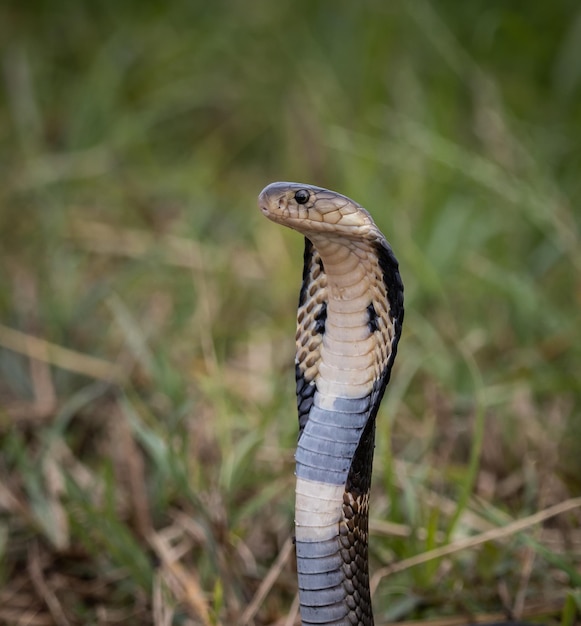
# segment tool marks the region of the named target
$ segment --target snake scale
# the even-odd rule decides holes
[[[367,211],[351,199],[329,190],[300,183],[278,182],[269,185],[260,193],[258,204],[263,214],[271,220],[300,232],[305,238],[303,279],[298,306],[296,342],[296,387],[299,421],[299,436],[296,454],[296,488],[295,533],[300,606],[302,625],[373,625],[368,568],[368,512],[375,432],[375,418],[389,378],[401,333],[404,314],[403,287],[396,259],[388,243]]]

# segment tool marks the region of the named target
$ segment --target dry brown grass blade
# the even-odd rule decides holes
[[[153,618],[154,626],[171,626],[174,614],[174,607],[169,605],[169,603],[165,601],[164,594],[163,576],[159,572],[155,574],[152,597],[153,611]]]
[[[414,620],[398,622],[398,626],[466,626],[468,622],[466,615],[458,615],[422,620]],[[500,623],[509,625],[512,620],[509,620],[506,613],[481,613],[470,616],[469,623],[474,626],[480,624],[483,626]],[[560,603],[544,604],[535,605],[532,609],[527,612],[527,618],[532,618],[538,615],[548,615],[560,609]],[[375,626],[391,626],[394,622],[377,622]]]
[[[262,605],[265,599],[285,565],[292,551],[293,546],[291,537],[289,537],[283,545],[275,561],[271,567],[267,575],[260,585],[253,599],[244,612],[240,620],[240,626],[246,626],[254,617]]]
[[[119,382],[124,379],[124,371],[116,364],[72,350],[0,324],[0,345],[13,351],[75,373],[80,374],[99,380]]]
[[[51,520],[50,529],[51,527],[50,537],[51,541],[57,550],[64,550],[68,548],[71,542],[68,514],[61,498],[65,492],[65,481],[62,469],[59,462],[59,451],[53,448],[49,454],[42,461],[42,466],[45,479],[47,514]]]
[[[533,567],[536,556],[536,553],[530,546],[525,548],[525,557],[523,563],[518,587],[512,609],[512,614],[518,619],[523,615],[530,579],[533,571]]]
[[[129,500],[131,520],[141,537],[146,538],[150,535],[153,527],[150,514],[151,508],[147,491],[145,462],[142,453],[134,438],[128,419],[117,405],[112,410],[114,419],[109,420],[109,433],[118,483],[123,486]]]
[[[165,582],[178,601],[188,606],[204,626],[211,626],[210,613],[207,599],[193,572],[186,570],[178,561],[171,547],[161,535],[154,532],[149,537],[149,541],[162,565],[162,574]]]
[[[163,262],[181,267],[198,270],[205,269],[201,247],[198,242],[185,238],[172,235],[162,235],[156,238],[150,231],[135,229],[122,229],[103,223],[91,221],[76,220],[73,225],[73,237],[89,250],[99,254],[139,259],[146,256],[155,250],[161,252]]]
[[[289,613],[284,622],[284,626],[294,626],[299,622],[297,622],[299,615],[299,597],[297,592],[290,609]]]
[[[466,626],[467,622],[466,616],[448,616],[441,618],[437,618],[426,620],[419,620],[398,622],[398,626]],[[474,616],[470,621],[471,625],[496,623],[501,622],[505,623],[507,618],[506,614],[500,613],[489,613],[489,614]],[[381,622],[376,626],[386,626],[391,623],[385,622]]]
[[[21,499],[11,491],[7,485],[0,482],[0,509],[25,518],[27,522],[32,523],[33,518],[28,504],[25,499]]]
[[[422,553],[380,569],[373,576],[371,580],[371,590],[374,594],[382,578],[389,575],[432,560],[438,558],[450,555],[464,549],[475,547],[489,541],[503,539],[562,513],[581,507],[581,497],[570,499],[529,516],[511,523],[503,527],[493,529],[475,536],[460,540],[450,544]]]
[[[414,536],[421,540],[427,539],[428,533],[427,528],[418,528],[414,530],[411,526],[382,520],[371,519],[373,520],[369,520],[369,533],[375,535],[392,536],[406,538]],[[439,531],[436,534],[436,540],[443,540],[445,536],[443,532]]]
[[[37,541],[33,542],[29,550],[28,559],[28,570],[30,578],[36,592],[46,605],[54,621],[57,626],[71,626],[57,597],[46,582],[42,570],[41,557]]]
[[[25,610],[6,608],[0,608],[0,623],[12,626],[54,626],[55,623],[50,614],[38,613],[31,610]]]
[[[509,624],[514,620],[514,616],[509,620],[506,613],[480,613],[471,615],[468,620],[466,615],[440,617],[428,619],[403,621],[398,622],[398,626],[465,626],[468,622],[472,625],[482,624],[482,626],[488,626],[496,623]],[[521,619],[530,619],[539,616],[546,616],[560,612],[562,608],[563,598],[559,598],[549,602],[541,602],[529,605],[528,611],[519,618]],[[394,622],[376,622],[376,626],[391,626]]]

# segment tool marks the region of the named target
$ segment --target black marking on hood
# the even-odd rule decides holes
[[[325,324],[327,317],[327,303],[323,302],[318,312],[315,317],[315,323],[314,332],[320,334],[324,334],[325,330]]]
[[[375,331],[379,330],[378,316],[373,303],[371,301],[367,308],[368,318],[368,327],[371,333],[375,332]]]
[[[389,315],[394,325],[394,336],[391,343],[391,352],[384,370],[375,384],[372,393],[372,408],[369,419],[375,419],[382,398],[390,378],[392,366],[396,357],[398,345],[401,335],[404,316],[404,287],[399,271],[399,264],[391,248],[385,239],[376,243],[375,247],[378,257],[379,264],[383,272],[383,277],[386,287],[389,306]]]
[[[299,308],[305,304],[307,297],[308,289],[310,285],[310,275],[312,271],[313,262],[313,258],[315,251],[314,245],[312,243],[309,239],[305,237],[305,245],[303,257],[304,264],[303,266],[302,283],[299,298]],[[317,262],[322,273],[324,273],[324,266],[321,258],[317,255],[316,263]]]
[[[389,314],[391,319],[396,322],[394,345],[399,339],[404,316],[403,294],[404,290],[403,283],[399,271],[399,264],[392,250],[386,240],[376,242],[375,247],[380,267],[382,270],[384,283],[387,289],[387,293],[390,309]]]

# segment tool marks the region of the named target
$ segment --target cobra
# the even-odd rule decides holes
[[[390,376],[401,334],[404,315],[402,282],[397,261],[387,241],[365,209],[347,197],[329,190],[299,183],[278,182],[268,185],[259,196],[259,209],[271,220],[300,232],[305,238],[303,279],[298,305],[296,343],[296,387],[299,421],[299,435],[296,453],[295,535],[300,606],[302,625],[373,625],[368,568],[368,510],[377,412]]]

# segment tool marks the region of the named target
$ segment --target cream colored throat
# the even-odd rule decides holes
[[[316,383],[323,405],[331,408],[334,397],[363,398],[370,394],[375,381],[381,374],[387,361],[386,342],[378,339],[375,333],[380,332],[389,340],[393,333],[393,327],[386,308],[386,294],[381,271],[376,256],[372,251],[354,244],[352,248],[327,240],[313,242],[321,257],[327,279],[327,316],[320,351],[320,361]],[[376,327],[372,324],[369,317],[376,314]]]

